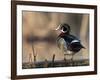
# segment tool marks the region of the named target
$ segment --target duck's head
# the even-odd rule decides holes
[[[68,24],[64,23],[62,24],[61,24],[55,29],[58,30],[59,30],[63,33],[70,33],[70,26]]]

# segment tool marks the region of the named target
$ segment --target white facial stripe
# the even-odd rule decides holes
[[[62,31],[60,32],[66,33],[68,31],[63,31],[63,29],[59,31]]]
[[[79,42],[79,40],[78,40],[74,40],[70,43]]]
[[[61,29],[60,31],[64,33],[63,29],[62,31]]]

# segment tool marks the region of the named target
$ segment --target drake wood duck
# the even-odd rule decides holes
[[[57,38],[57,44],[59,48],[63,51],[65,57],[65,55],[71,55],[72,55],[71,61],[72,59],[73,61],[73,58],[74,54],[75,54],[81,50],[82,48],[86,48],[81,44],[81,41],[75,36],[71,34],[70,33],[71,30],[69,25],[65,23],[64,24],[60,24],[57,28],[56,30],[60,30],[62,32],[60,34]]]

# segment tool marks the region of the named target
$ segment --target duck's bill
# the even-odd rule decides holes
[[[59,30],[60,28],[60,24],[59,26],[54,30]]]

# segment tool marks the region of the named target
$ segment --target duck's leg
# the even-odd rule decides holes
[[[64,60],[66,60],[67,67],[68,66],[72,66],[73,65],[72,62],[73,62],[72,53],[71,51],[66,51],[64,55]]]
[[[74,62],[73,57],[74,57],[74,53],[72,53],[71,61],[72,65],[73,66],[74,66]]]

